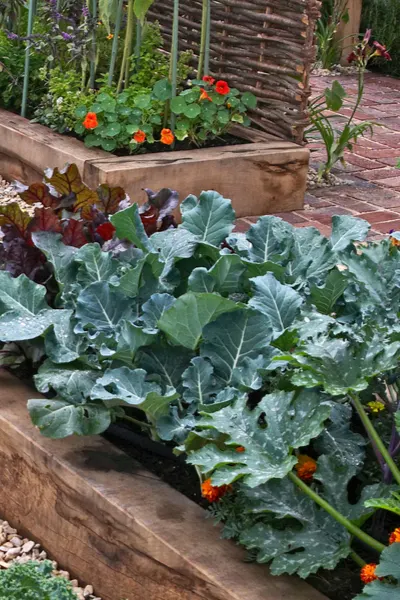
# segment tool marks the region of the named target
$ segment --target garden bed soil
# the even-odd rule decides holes
[[[26,408],[26,400],[37,394],[10,374],[0,371],[0,452],[1,510],[3,517],[24,536],[34,539],[45,547],[49,554],[83,584],[95,581],[97,594],[105,600],[287,600],[324,600],[324,596],[304,582],[294,577],[271,577],[266,566],[243,563],[244,552],[232,543],[220,539],[220,530],[207,520],[201,508],[165,483],[132,458],[101,437],[48,440],[32,425]]]
[[[124,187],[133,200],[140,203],[146,199],[142,188],[149,187],[155,190],[167,187],[177,190],[181,199],[192,193],[198,195],[203,189],[213,189],[230,199],[238,217],[289,211],[302,208],[304,200],[310,151],[291,142],[283,141],[253,129],[235,128],[231,134],[243,138],[247,143],[202,149],[173,151],[120,157],[100,150],[88,148],[79,140],[66,136],[62,136],[41,125],[35,124],[19,116],[4,110],[0,110],[0,175],[10,181],[16,179],[26,183],[42,180],[44,169],[48,167],[62,167],[67,163],[76,163],[86,184],[93,188],[102,183]]]

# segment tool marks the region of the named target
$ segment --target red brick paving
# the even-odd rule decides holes
[[[309,190],[306,195],[304,209],[288,213],[275,213],[280,217],[297,227],[313,226],[319,229],[322,234],[330,235],[332,214],[350,214],[367,220],[371,225],[369,239],[375,240],[387,235],[392,229],[400,231],[400,171],[395,168],[400,158],[400,80],[369,72],[366,76],[366,84],[363,104],[358,113],[359,118],[381,123],[374,130],[373,137],[359,138],[353,149],[353,153],[346,153],[347,166],[344,168],[340,165],[333,171],[339,178],[345,180],[342,185]],[[338,79],[349,95],[354,97],[357,92],[355,75],[342,75],[338,77],[311,77],[311,84],[315,93],[319,93],[332,84],[334,79]],[[311,152],[311,165],[317,167],[324,159],[324,147],[319,143],[309,144]],[[250,217],[239,219],[236,224],[236,231],[245,232],[257,219]],[[348,114],[348,109],[343,109],[342,114]]]

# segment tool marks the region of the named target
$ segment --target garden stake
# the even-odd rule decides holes
[[[135,60],[135,72],[139,71],[139,66],[141,53],[142,35],[142,24],[141,24],[139,19],[137,20],[136,29],[136,33],[135,54],[134,52]]]
[[[96,57],[97,53],[96,32],[96,26],[95,24],[93,29],[92,50],[92,55],[90,63],[90,89],[94,89],[95,85],[96,63],[97,62]],[[97,21],[97,0],[92,0],[92,18],[94,23],[98,22]]]
[[[314,502],[320,506],[337,521],[347,529],[347,531],[380,553],[387,547],[364,532],[345,517],[326,501],[315,492],[304,482],[291,471],[288,475],[289,479],[311,498]]]
[[[119,79],[117,89],[118,94],[121,91],[123,84],[126,89],[129,75],[129,65],[132,48],[133,25],[134,19],[133,4],[133,0],[129,0],[127,10],[128,11],[127,18],[127,25],[125,37],[124,48],[123,56],[121,65]]]
[[[179,0],[174,0],[173,25],[172,37],[171,58],[171,76],[172,92],[171,97],[175,98],[177,94],[177,81],[178,59],[178,51],[179,29]],[[175,115],[171,112],[170,122],[171,126],[171,130],[174,131],[175,125]]]
[[[207,18],[206,35],[206,41],[204,57],[204,70],[206,75],[209,75],[210,71],[210,51],[211,29],[211,0],[207,0],[208,2]]]
[[[108,80],[108,85],[112,87],[118,49],[118,42],[119,34],[121,26],[123,9],[123,0],[119,0],[116,18],[114,34],[112,49],[111,59]]]
[[[375,429],[366,412],[358,396],[354,394],[351,397],[352,401],[367,432],[370,437],[386,462],[396,481],[400,486],[400,471],[386,448],[379,435]]]
[[[198,79],[201,79],[203,76],[208,74],[208,67],[205,66],[206,60],[206,53],[209,57],[209,24],[210,20],[209,16],[210,10],[210,0],[203,0],[202,24],[201,27],[201,41],[199,54],[198,71]],[[207,37],[208,39],[208,48],[207,45]],[[207,62],[209,62],[209,58],[208,58]]]
[[[33,29],[33,25],[35,5],[35,0],[29,0],[29,8],[28,19],[27,36],[25,56],[24,78],[23,81],[23,93],[21,111],[21,116],[26,118],[27,103],[29,84],[30,60],[30,44],[29,39],[32,34]]]

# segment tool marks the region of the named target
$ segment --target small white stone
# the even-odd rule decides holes
[[[11,544],[12,543],[14,547],[18,547],[22,546],[22,541],[20,537],[14,536],[9,540]]]
[[[36,544],[32,541],[27,541],[22,547],[22,552],[27,554],[28,553],[32,551],[35,545]]]
[[[14,558],[20,554],[22,549],[14,547],[12,548],[10,548],[6,553],[5,558],[4,556],[6,562]]]

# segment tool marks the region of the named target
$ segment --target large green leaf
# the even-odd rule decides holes
[[[147,328],[151,330],[157,329],[159,320],[160,320],[165,312],[172,307],[175,302],[175,298],[169,294],[153,294],[149,300],[142,306],[142,315],[141,319]]]
[[[400,596],[400,584],[393,584],[389,582],[374,581],[365,586],[363,592],[355,597],[354,600],[397,600]]]
[[[161,344],[143,348],[138,352],[137,362],[138,366],[143,369],[151,376],[157,375],[164,389],[170,387],[175,388],[179,391],[182,391],[182,374],[188,367],[193,356],[191,352],[182,348],[170,346],[163,346]]]
[[[182,380],[185,391],[183,395],[184,399],[188,403],[194,403],[198,405],[204,405],[209,403],[211,396],[215,395],[221,390],[221,386],[218,384],[214,375],[214,370],[212,364],[208,361],[201,357],[192,358],[191,364],[182,375]]]
[[[298,523],[287,524],[284,528],[260,522],[241,533],[240,540],[248,549],[257,551],[257,561],[261,563],[271,562],[271,571],[273,575],[280,575],[284,573],[297,574],[304,579],[321,568],[334,569],[340,561],[350,555],[350,536],[342,526],[314,503],[308,496],[303,493],[288,479],[274,479],[255,489],[244,490],[248,500],[247,505],[250,511],[259,518],[264,514],[272,514],[278,519],[294,518]]]
[[[145,251],[152,251],[152,245],[146,233],[140,217],[138,205],[136,203],[131,206],[111,216],[110,219],[116,230],[116,236],[122,240],[127,240],[134,244],[139,248]]]
[[[245,358],[256,358],[260,355],[269,351],[272,338],[272,331],[269,320],[265,315],[246,309],[242,309],[234,312],[222,315],[214,322],[206,326],[203,331],[204,340],[200,348],[200,353],[204,358],[208,358],[214,366],[216,374],[229,384],[239,368],[245,365]]]
[[[195,236],[188,231],[181,229],[170,229],[165,231],[156,233],[151,237],[151,241],[155,250],[159,251],[159,258],[165,265],[161,276],[164,277],[168,274],[177,259],[184,258],[189,258],[193,256],[197,243]]]
[[[214,485],[228,484],[242,477],[248,487],[255,487],[272,479],[285,477],[293,468],[297,461],[296,457],[292,455],[292,450],[306,445],[321,433],[324,423],[330,414],[331,408],[317,392],[306,390],[297,394],[293,392],[276,392],[265,396],[253,410],[249,410],[246,405],[246,400],[239,399],[233,406],[229,406],[209,415],[204,415],[197,427],[207,429],[213,429],[226,436],[227,450],[222,450],[211,443],[202,449],[189,455],[188,462],[196,465],[205,473],[213,472],[212,478]],[[245,447],[245,451],[239,455],[228,447],[232,444]]]
[[[62,316],[65,311],[59,310],[45,309],[34,315],[28,312],[23,312],[15,310],[4,313],[0,318],[0,342],[6,342],[32,340],[41,336],[51,328]]]
[[[200,241],[207,242],[217,246],[222,243],[234,228],[235,214],[230,201],[222,197],[218,192],[212,191],[205,191],[200,194],[199,198],[190,197],[183,202],[181,206],[182,216],[182,228],[186,229],[196,236]]]
[[[249,257],[253,262],[263,263],[269,261],[274,261],[274,258],[278,257],[285,252],[289,251],[292,241],[292,233],[293,227],[278,217],[268,216],[263,216],[258,220],[256,224],[251,226],[246,236],[247,240],[252,244],[249,250]]]
[[[330,422],[326,427],[317,440],[315,440],[314,445],[318,452],[332,456],[340,463],[344,465],[354,466],[357,470],[361,468],[364,460],[366,440],[361,434],[353,432],[350,427],[352,419],[352,409],[350,405],[338,404],[334,404],[330,417]]]
[[[345,276],[338,270],[332,270],[329,274],[325,282],[324,286],[320,287],[315,285],[311,288],[311,298],[313,303],[319,312],[328,315],[333,312],[336,302],[343,294],[348,285],[348,282]]]
[[[54,439],[64,438],[74,434],[81,435],[95,435],[103,432],[108,428],[111,423],[111,414],[109,409],[102,404],[89,403],[84,405],[80,404],[75,405],[64,400],[58,399],[45,400],[41,399],[33,399],[28,401],[28,408],[33,424],[37,426],[45,437],[56,438]]]
[[[46,292],[46,288],[33,282],[24,275],[21,275],[17,278],[12,278],[8,272],[4,271],[0,271],[0,314],[10,311],[24,315],[35,315],[45,308],[49,308],[45,300]]]
[[[79,325],[78,331],[89,328],[96,333],[103,331],[113,333],[115,329],[122,319],[128,319],[133,315],[132,301],[110,287],[108,283],[104,282],[99,282],[91,284],[80,293],[77,300],[76,315]]]
[[[393,543],[383,551],[380,557],[380,562],[375,572],[378,577],[392,577],[397,579],[397,584],[387,579],[384,581],[375,581],[365,586],[363,592],[356,596],[355,600],[397,600],[400,596],[400,543]]]
[[[330,240],[331,241],[332,249],[337,252],[344,250],[354,241],[364,241],[370,228],[370,224],[366,221],[361,219],[346,215],[332,216],[332,232]]]
[[[111,254],[102,251],[100,245],[96,243],[97,244],[87,244],[81,248],[75,256],[75,261],[80,264],[77,275],[77,279],[84,287],[95,282],[108,281],[116,271],[118,266],[118,262],[112,259]]]
[[[330,242],[314,227],[308,227],[293,230],[293,234],[294,242],[291,259],[286,269],[287,277],[294,283],[300,286],[309,285],[310,282],[318,282],[325,277],[328,272],[335,266],[338,260],[336,253],[332,251]]]
[[[38,391],[45,394],[51,391],[55,391],[59,397],[75,404],[84,404],[89,397],[96,380],[99,376],[98,372],[84,368],[80,364],[62,365],[53,364],[50,360],[46,360],[40,368],[34,379]]]
[[[254,294],[248,304],[266,315],[275,334],[279,335],[294,322],[299,312],[299,308],[303,302],[302,296],[290,287],[282,284],[270,273],[260,277],[256,277],[251,280],[254,288]]]
[[[103,346],[102,354],[106,356],[111,356],[114,361],[120,361],[126,363],[131,366],[137,352],[141,347],[150,345],[154,343],[157,336],[157,331],[145,329],[128,321],[122,321],[120,328],[120,332],[117,345],[115,349],[111,349],[107,347],[106,352]]]
[[[91,396],[93,400],[101,400],[105,402],[114,404],[125,403],[128,405],[139,405],[143,403],[151,392],[159,392],[160,388],[155,383],[147,382],[146,379],[147,373],[142,369],[131,369],[125,366],[115,369],[109,369],[105,372],[104,376],[98,379],[95,386],[93,387]]]
[[[133,9],[136,17],[141,21],[142,25],[144,24],[145,18],[147,13],[154,1],[155,0],[134,0],[134,2]]]
[[[400,585],[400,543],[394,543],[383,551],[380,558],[380,562],[376,570],[376,575],[383,577],[391,576],[397,579]]]
[[[400,516],[400,492],[392,491],[390,496],[385,498],[371,498],[365,501],[365,506],[369,508],[380,509],[387,510],[399,516]]]
[[[62,242],[62,235],[48,232],[36,232],[32,234],[32,238],[35,244],[45,255],[53,267],[55,277],[61,289],[75,280],[78,267],[74,261],[78,249],[73,247],[67,246]]]
[[[216,319],[222,314],[237,310],[240,307],[234,302],[216,294],[197,294],[190,292],[177,299],[173,306],[164,312],[158,322],[158,326],[167,336],[172,342],[190,349],[195,350],[199,343],[202,335],[203,329],[207,324]]]
[[[220,257],[212,268],[208,270],[203,267],[195,268],[189,277],[189,290],[196,292],[217,292],[223,295],[227,295],[233,293],[237,293],[242,287],[240,283],[243,274],[246,268],[239,256],[235,254],[228,254]]]
[[[88,344],[84,336],[78,336],[74,331],[75,322],[73,320],[73,310],[60,310],[57,321],[53,326],[51,330],[46,333],[45,340],[45,347],[46,355],[55,363],[69,363],[75,361],[84,353],[87,348]]]

